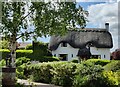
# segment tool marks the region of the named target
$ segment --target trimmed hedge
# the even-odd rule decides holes
[[[113,60],[105,66],[104,67],[105,70],[110,71],[116,72],[116,71],[120,70],[120,60]]]
[[[31,50],[16,50],[16,58],[23,57],[25,57],[32,58],[33,54],[33,51]],[[2,54],[2,59],[5,59],[6,57],[10,52],[8,49],[0,49],[0,54]]]
[[[33,50],[16,50],[16,58],[23,57],[32,58],[33,56]]]
[[[104,66],[109,63],[110,63],[110,60],[106,60],[98,59],[90,59],[82,63],[85,64],[89,64],[87,65],[91,64]]]

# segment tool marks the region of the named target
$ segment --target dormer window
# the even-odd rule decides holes
[[[61,47],[67,47],[67,43],[66,42],[62,42],[61,45]]]

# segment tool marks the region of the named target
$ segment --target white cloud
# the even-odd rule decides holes
[[[89,18],[90,24],[98,25],[100,28],[104,28],[105,27],[105,23],[108,22],[110,25],[110,31],[112,35],[113,39],[113,44],[114,46],[111,51],[114,51],[118,46],[118,32],[117,34],[118,30],[118,3],[104,3],[100,4],[92,5],[88,7],[89,15],[88,20]]]

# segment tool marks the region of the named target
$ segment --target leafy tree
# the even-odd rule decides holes
[[[22,38],[24,40],[32,39],[36,39],[38,37],[44,36],[48,35],[61,34],[65,33],[69,28],[67,27],[73,27],[70,29],[74,29],[78,24],[81,28],[85,27],[87,19],[86,18],[86,14],[87,16],[88,12],[84,10],[80,5],[79,8],[76,8],[76,2],[52,2],[54,1],[48,2],[14,2],[11,1],[7,2],[3,2],[2,5],[2,25],[0,31],[3,35],[6,39],[7,38],[10,43],[10,44],[9,48],[12,56],[12,66],[16,66],[14,62],[16,57],[16,51],[15,53],[16,47],[16,41],[20,38]],[[33,27],[32,29],[30,28]]]

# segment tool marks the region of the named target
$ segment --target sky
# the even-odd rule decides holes
[[[86,27],[89,28],[105,28],[105,24],[106,22],[109,23],[110,27],[109,27],[110,29],[109,30],[112,35],[113,41],[113,45],[114,45],[112,49],[110,50],[113,51],[118,48],[118,41],[120,42],[118,38],[118,3],[120,0],[98,0],[100,1],[96,0],[76,0],[77,2],[77,6],[80,5],[86,10],[90,13],[89,14],[88,18],[89,22],[88,22]],[[38,41],[49,42],[50,37],[47,38],[43,37],[44,38],[39,38]],[[31,42],[30,40],[26,42]],[[21,41],[20,39],[19,41]]]

